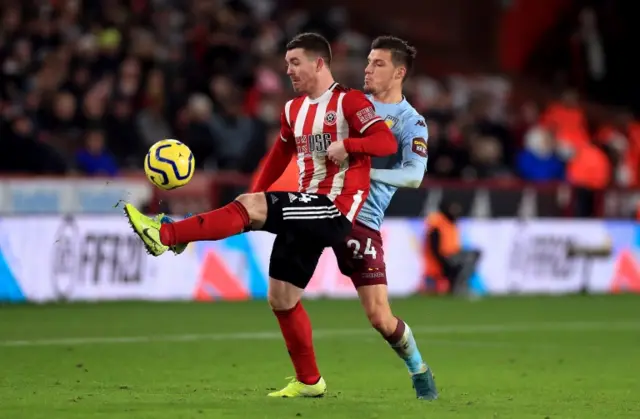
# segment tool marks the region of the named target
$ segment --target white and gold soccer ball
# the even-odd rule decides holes
[[[172,190],[186,185],[192,178],[195,168],[195,161],[192,153],[188,146],[181,142],[173,139],[164,139],[153,144],[146,155],[144,165],[145,174],[151,183],[164,190]]]

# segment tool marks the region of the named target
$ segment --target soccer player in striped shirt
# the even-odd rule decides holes
[[[396,153],[398,145],[390,129],[376,113],[373,105],[362,92],[346,88],[336,83],[330,71],[331,51],[329,43],[320,34],[308,33],[298,35],[288,43],[286,57],[287,73],[300,96],[287,102],[281,115],[280,137],[269,153],[262,172],[251,193],[239,196],[235,201],[219,209],[180,221],[164,223],[162,217],[151,218],[143,215],[129,203],[124,206],[130,223],[151,255],[158,256],[169,250],[180,253],[188,242],[223,239],[250,230],[264,230],[276,235],[270,260],[268,301],[278,321],[297,376],[284,389],[268,394],[273,397],[319,397],[326,393],[326,384],[318,369],[313,348],[311,325],[307,314],[300,301],[304,290],[311,278],[324,248],[336,246],[343,242],[352,229],[353,223],[369,193],[370,182],[371,156],[383,157]],[[293,156],[297,156],[299,171],[299,192],[265,192],[281,175]]]

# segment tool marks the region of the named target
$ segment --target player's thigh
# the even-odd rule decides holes
[[[340,268],[343,274],[350,277],[354,285],[358,289],[363,286],[382,285],[387,285],[386,269],[382,239],[380,232],[367,227],[357,221],[343,242],[333,248]]]
[[[324,247],[318,245],[313,242],[293,234],[285,232],[276,236],[272,250],[269,268],[269,277],[278,281],[290,284],[300,290],[304,290],[308,284],[312,277]],[[275,292],[282,288],[277,288]]]
[[[330,247],[342,241],[345,236],[351,231],[351,222],[344,217],[330,199],[326,195],[286,192],[268,192],[266,195],[268,208],[266,221],[263,229],[278,235],[283,234],[296,236],[305,242],[313,242],[313,246]]]

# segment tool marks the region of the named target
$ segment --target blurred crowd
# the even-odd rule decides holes
[[[295,1],[249,0],[92,0],[29,0],[0,2],[0,171],[6,173],[116,175],[124,171],[141,168],[145,152],[152,143],[163,138],[178,138],[192,148],[199,168],[253,173],[277,134],[281,107],[292,94],[284,69],[283,52],[287,39],[307,29],[321,32],[332,42],[334,54],[333,72],[337,80],[350,87],[360,88],[371,37],[349,29],[349,16],[340,7],[313,14],[297,9]],[[587,119],[575,91],[567,89],[554,102],[543,104],[530,101],[514,106],[510,101],[510,82],[498,76],[453,76],[438,80],[428,77],[428,69],[418,68],[405,87],[408,99],[427,117],[429,132],[429,177],[495,180],[522,178],[540,182],[565,180],[594,189],[612,184],[637,185],[640,162],[640,129],[630,114],[621,113],[618,119],[593,125]]]

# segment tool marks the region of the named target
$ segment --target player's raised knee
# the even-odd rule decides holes
[[[267,214],[267,207],[266,198],[264,193],[250,193],[248,194],[243,194],[237,197],[236,201],[242,204],[246,209],[253,228],[260,228],[266,220]]]
[[[270,279],[267,299],[272,310],[279,311],[285,311],[294,308],[301,298],[303,290],[289,283],[271,278]]]
[[[287,295],[283,293],[278,293],[268,292],[268,303],[272,310],[279,311],[283,311],[290,310],[295,307],[299,300],[298,298]]]

